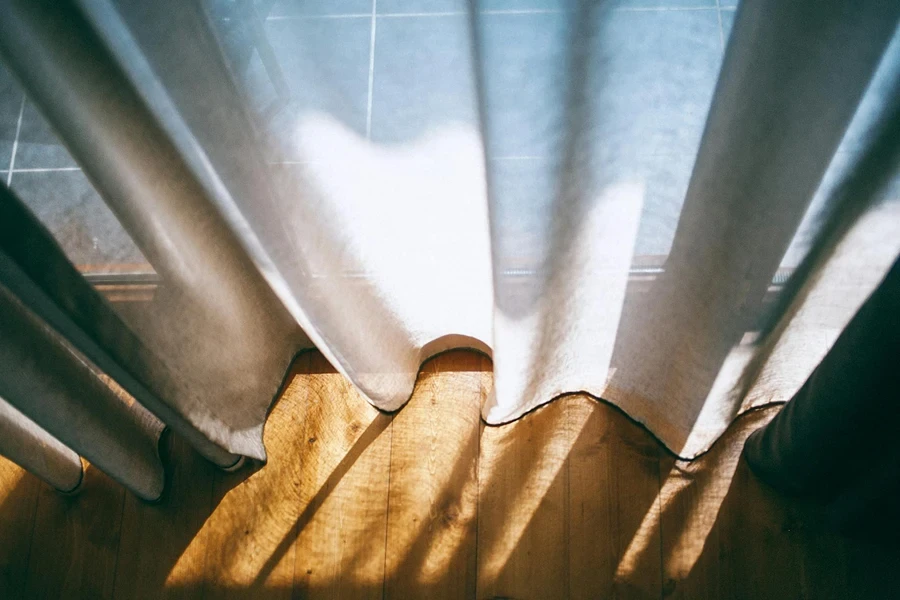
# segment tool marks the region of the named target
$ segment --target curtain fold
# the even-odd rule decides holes
[[[635,312],[639,321],[624,324],[618,343],[618,360],[629,367],[617,371],[608,394],[654,430],[673,432],[663,438],[675,452],[690,456],[706,449],[738,412],[739,402],[726,409],[729,394],[737,382],[727,380],[726,357],[760,318],[764,297],[838,146],[896,28],[897,8],[884,3],[800,2],[743,2],[738,10],[690,182],[664,270]],[[884,272],[876,266],[867,285],[870,291]],[[715,407],[717,415],[703,410]]]
[[[81,461],[77,454],[4,400],[0,399],[0,454],[34,474],[58,490],[68,492],[76,490],[82,481],[83,473]]]
[[[11,456],[42,436],[55,436],[64,446],[48,446],[43,476],[58,486],[71,484],[76,451],[148,499],[162,489],[155,444],[164,422],[222,468],[244,456],[265,460],[262,432],[267,413],[296,351],[314,345],[381,410],[399,410],[410,396],[422,361],[443,350],[467,346],[492,355],[496,383],[482,414],[491,425],[510,421],[564,393],[585,392],[619,406],[678,455],[690,459],[707,450],[742,410],[788,399],[797,392],[900,254],[900,189],[894,104],[900,93],[900,4],[873,0],[743,0],[731,21],[720,9],[647,11],[628,2],[455,0],[434,14],[372,1],[370,14],[309,15],[298,2],[258,5],[251,0],[74,0],[67,2],[1,0],[0,53],[160,280],[152,300],[128,310],[101,298],[71,264],[52,224],[46,230],[5,190],[0,205],[6,216],[0,298],[10,310],[2,335],[10,364],[30,364],[29,376],[4,374],[0,395],[21,413],[0,410],[0,425],[14,433],[0,451]],[[86,388],[44,375],[33,353],[55,353]],[[77,436],[52,413],[56,404],[92,423]],[[96,372],[116,383],[141,416],[126,411]],[[51,396],[30,400],[43,386],[53,386]],[[116,414],[104,427],[100,405]],[[30,293],[8,286],[23,280]]]
[[[800,495],[827,505],[830,518],[849,532],[858,534],[862,523],[868,533],[887,539],[896,532],[884,530],[874,517],[891,505],[898,485],[898,453],[895,445],[898,407],[894,399],[900,380],[896,366],[896,357],[900,352],[900,317],[896,309],[900,302],[900,265],[898,261],[890,270],[884,280],[847,326],[826,356],[800,390],[771,422],[748,439],[746,453],[749,464],[769,484],[794,495]],[[868,459],[860,462],[860,454]]]
[[[29,212],[14,195],[4,189],[0,189],[0,257],[9,268],[4,274],[18,274],[18,281],[27,281],[28,305],[44,307],[40,318],[58,332],[101,371],[107,374],[160,419],[189,440],[201,454],[222,467],[233,465],[240,458],[226,452],[193,429],[156,395],[140,382],[146,380],[153,381],[152,373],[165,373],[165,367],[103,300],[99,294],[68,261],[50,233]],[[164,394],[171,393],[172,389],[160,388]]]
[[[211,442],[198,448],[223,467],[234,463],[238,454],[265,460],[261,426],[302,336],[242,249],[220,213],[210,205],[202,171],[183,149],[192,142],[172,135],[158,115],[170,110],[153,79],[136,88],[128,78],[146,67],[140,53],[129,44],[128,30],[115,30],[118,15],[109,3],[66,4],[9,2],[0,31],[4,54],[120,221],[164,281],[154,301],[128,323],[147,350],[128,357],[128,367],[141,376],[142,383],[165,398],[170,424],[191,436],[191,427]],[[122,34],[112,46],[104,45],[102,37],[111,31]]]
[[[0,254],[0,358],[3,370],[0,380],[0,396],[29,419],[39,424],[62,443],[83,456],[142,498],[153,500],[162,495],[163,475],[156,445],[164,426],[140,405],[122,396],[53,328],[32,308],[43,304],[40,294],[4,255]],[[48,447],[45,455],[47,462],[58,462],[59,446]],[[56,482],[60,477],[54,471],[52,481]],[[27,429],[27,421],[19,424]]]

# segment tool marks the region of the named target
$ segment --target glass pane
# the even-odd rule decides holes
[[[144,300],[151,298],[156,282],[156,273],[34,105],[24,95],[19,85],[0,63],[0,173],[3,180],[51,232],[67,256],[83,274],[113,301]]]

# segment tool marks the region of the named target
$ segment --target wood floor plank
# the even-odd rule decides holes
[[[0,457],[0,598],[23,598],[37,504],[37,497],[40,486],[45,485],[36,478],[5,458]]]
[[[307,445],[304,440],[304,429],[309,401],[309,391],[306,380],[311,355],[303,354],[295,361],[284,392],[273,408],[266,425],[264,437],[268,460],[264,466],[256,465],[230,473],[218,471],[215,478],[213,498],[216,507],[200,531],[205,537],[197,542],[206,548],[204,598],[290,598],[292,594],[294,558],[293,533],[302,496],[300,492],[305,475],[303,469]]]
[[[745,437],[775,413],[762,411],[741,418],[707,455],[693,462],[675,461],[641,428],[610,407],[579,395],[563,398],[503,427],[485,427],[478,418],[479,404],[493,384],[488,359],[457,351],[427,363],[410,403],[394,416],[377,412],[317,352],[300,357],[265,430],[270,461],[263,469],[221,473],[173,438],[174,475],[161,505],[146,505],[90,466],[80,496],[64,497],[0,458],[0,598],[416,598],[791,598],[887,598],[900,596],[900,550],[876,546],[829,532],[807,505],[782,497],[756,479],[739,456]]]
[[[497,427],[485,427],[482,434],[479,467],[477,598],[568,598],[568,510],[566,462],[572,441],[567,426],[568,399],[564,398],[540,408],[510,424]]]
[[[123,506],[126,492],[124,488],[91,465],[87,465],[81,490],[76,496],[64,496],[47,486],[41,486],[38,498],[25,594],[25,598],[77,598],[110,599],[113,592]]]
[[[714,571],[709,562],[715,561],[722,589],[728,591],[736,599],[754,599],[763,597],[800,598],[804,596],[802,571],[801,536],[790,513],[786,508],[787,500],[767,488],[751,473],[745,461],[740,460],[734,473],[731,485],[721,510],[718,535],[713,538],[719,540],[718,558],[712,553],[708,554],[712,560],[702,562],[697,574]],[[689,587],[714,590],[712,583],[694,584]],[[711,591],[706,594],[712,597]]]
[[[117,563],[114,596],[117,600],[153,598],[195,598],[202,589],[206,564],[206,531],[201,532],[201,528],[213,509],[213,481],[217,468],[194,451],[184,439],[173,435],[167,438],[169,471],[166,491],[158,504],[147,504],[131,494],[126,495]]]
[[[707,454],[692,462],[676,461],[663,483],[662,499],[663,555],[667,591],[672,598],[756,598],[767,597],[800,598],[803,593],[798,539],[784,500],[765,487],[752,475],[740,455],[747,436],[775,415],[777,407],[766,411],[756,411],[741,418]]]
[[[293,457],[304,465],[295,492],[300,499],[294,534],[294,598],[380,598],[383,592],[391,443],[391,416],[381,413],[368,404],[344,377],[339,374],[316,352],[311,355],[309,371],[300,384],[308,392],[301,418],[305,428],[301,440],[304,447]]]
[[[849,539],[822,528],[821,522],[811,525],[801,523],[801,527],[810,528],[803,531],[801,551],[803,563],[804,598],[820,600],[900,598],[900,548],[895,544],[875,543]]]
[[[659,469],[662,452],[657,441],[615,409],[585,396],[569,397],[569,430],[574,439],[568,462],[569,478],[569,513],[571,517],[569,540],[570,577],[569,590],[572,598],[660,598],[661,592],[662,567],[660,557],[659,512]]]
[[[390,598],[466,599],[475,597],[479,438],[482,426],[481,409],[490,381],[490,364],[488,359],[470,352],[456,351],[435,357],[424,366],[410,402],[397,414],[392,422],[390,480],[388,514],[385,597]]]

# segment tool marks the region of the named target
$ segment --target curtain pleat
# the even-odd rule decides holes
[[[4,188],[0,188],[0,248],[6,264],[13,265],[7,273],[19,273],[19,281],[29,280],[29,307],[42,308],[41,319],[60,333],[80,352],[164,422],[184,436],[206,457],[223,467],[233,465],[240,458],[225,451],[190,426],[165,403],[158,399],[172,394],[172,389],[160,388],[159,395],[153,393],[140,381],[154,381],[152,373],[165,373],[166,368],[137,337],[66,258],[52,236],[29,212],[14,195]]]
[[[492,355],[496,382],[482,413],[488,424],[506,423],[564,393],[585,392],[616,404],[680,456],[690,459],[707,450],[742,410],[789,399],[803,384],[900,254],[900,218],[895,101],[900,94],[900,4],[875,0],[743,0],[726,37],[719,10],[697,19],[681,9],[648,14],[620,2],[548,1],[533,5],[460,0],[431,21],[378,16],[374,2],[369,24],[341,18],[355,46],[282,18],[268,20],[253,2],[78,0],[63,2],[0,0],[0,52],[161,280],[155,296],[136,310],[121,311],[90,288],[48,233],[4,189],[0,208],[18,224],[1,243],[0,299],[5,307],[2,347],[9,362],[29,369],[4,372],[0,424],[13,432],[0,451],[14,458],[43,434],[58,439],[32,468],[53,484],[71,484],[76,451],[148,499],[162,489],[156,443],[164,422],[222,468],[245,456],[265,460],[262,425],[296,351],[314,345],[380,409],[399,410],[410,396],[422,361],[450,347],[471,347]],[[330,60],[346,59],[352,48],[367,58],[336,78]],[[350,90],[367,99],[358,117],[347,117]],[[123,402],[96,373],[121,386]],[[75,433],[61,415],[86,423]]]
[[[0,455],[4,456],[34,474],[53,487],[64,492],[75,490],[81,483],[83,474],[81,460],[77,454],[4,400],[0,399]]]
[[[265,460],[262,433],[264,418],[302,337],[208,198],[203,183],[178,149],[186,141],[171,138],[150,109],[171,110],[171,106],[159,106],[152,80],[137,90],[126,76],[143,67],[140,55],[126,54],[128,37],[118,39],[119,47],[108,48],[101,38],[115,23],[117,12],[107,3],[64,4],[7,2],[0,31],[5,56],[124,227],[165,281],[152,303],[128,324],[158,361],[128,365],[146,378],[142,383],[151,389],[160,389],[176,418],[170,424],[182,430],[192,427],[227,452],[206,452],[219,462],[231,453]]]
[[[129,397],[121,396],[53,329],[23,302],[34,305],[38,290],[28,289],[30,283],[0,254],[0,331],[4,334],[0,338],[0,396],[28,418],[37,423],[61,442],[143,498],[153,500],[161,496],[164,477],[157,446],[164,425]],[[51,447],[45,455],[51,457],[58,453],[58,448]]]
[[[900,78],[893,78],[884,108],[871,121],[872,134],[831,194],[831,200],[817,216],[819,224],[815,242],[760,327],[765,342],[742,373],[742,384],[737,388],[745,409],[768,402],[774,390],[781,389],[785,393],[800,389],[806,378],[826,356],[826,352],[862,306],[872,290],[871,283],[875,276],[897,270],[892,266],[900,250],[900,160]]]
[[[496,187],[502,184],[509,160],[493,158],[522,143],[511,136],[523,134],[505,120],[521,114],[531,137],[541,137],[540,152],[551,159],[538,163],[549,182],[548,201],[528,238],[541,240],[522,254],[523,248],[512,245],[507,254],[501,244],[494,247],[493,264],[495,299],[493,344],[496,380],[492,395],[483,411],[489,424],[509,421],[567,391],[587,390],[599,396],[607,378],[623,304],[645,195],[642,182],[619,174],[606,165],[635,158],[604,137],[604,81],[602,33],[611,12],[601,3],[584,3],[575,10],[557,14],[547,32],[550,39],[538,42],[558,50],[541,61],[536,72],[524,71],[532,62],[510,38],[522,32],[502,29],[493,14],[476,14],[480,56],[486,144],[489,154],[490,207],[494,241],[511,237],[507,223],[514,222],[516,210]],[[510,94],[519,87],[536,85],[554,96],[549,104],[544,94]],[[528,73],[522,78],[493,80],[493,73]]]
[[[610,383],[612,399],[620,399],[625,409],[658,433],[671,449],[688,457],[706,449],[736,414],[740,404],[722,404],[733,383],[722,379],[727,356],[759,319],[764,297],[815,192],[896,28],[898,9],[883,2],[743,2],[738,9],[690,183],[664,270],[635,312],[636,320],[623,326],[616,357],[624,366]],[[866,285],[870,291],[883,274],[874,269]],[[704,413],[704,408],[715,408],[715,414]]]
[[[897,432],[898,405],[893,399],[900,381],[900,373],[896,368],[896,358],[900,352],[900,314],[895,310],[900,302],[900,261],[889,270],[885,279],[850,322],[809,379],[774,420],[748,440],[747,455],[753,466],[769,483],[789,492],[830,502],[851,490],[865,487],[865,480],[878,477],[882,466],[894,481],[886,481],[868,491],[880,493],[885,484],[894,484],[897,472],[894,442]],[[859,461],[858,454],[866,455],[869,460]],[[863,496],[862,503],[876,499]]]

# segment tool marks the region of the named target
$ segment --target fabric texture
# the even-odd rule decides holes
[[[895,461],[894,441],[898,432],[896,393],[900,380],[894,361],[900,350],[900,320],[896,308],[900,303],[900,263],[897,263],[838,339],[831,351],[800,390],[772,422],[749,438],[745,449],[751,465],[771,484],[792,494],[803,495],[823,501],[832,501],[841,494],[856,488],[885,462]],[[872,459],[861,466],[856,456],[858,450]]]
[[[451,347],[470,347],[492,355],[496,383],[482,414],[489,425],[509,422],[564,393],[584,392],[617,405],[680,457],[692,458],[707,450],[741,411],[794,396],[900,254],[900,181],[893,104],[900,95],[900,3],[871,0],[744,0],[735,11],[645,10],[632,1],[449,0],[437,11],[424,3],[372,0],[366,12],[307,14],[304,2],[83,0],[59,3],[1,0],[0,52],[160,280],[157,296],[142,309],[128,311],[92,298],[88,314],[66,301],[79,285],[57,286],[52,299],[72,322],[67,339],[141,404],[223,468],[242,455],[265,460],[261,430],[294,353],[313,344],[380,410],[398,410],[409,399],[422,361]],[[139,477],[125,458],[112,458],[121,481]],[[40,414],[26,414],[77,452]],[[72,255],[60,233],[46,223],[61,245],[46,252]],[[53,287],[32,264],[30,277],[46,292]],[[3,396],[25,414],[26,400]]]
[[[829,521],[848,534],[887,540],[894,539],[897,533],[896,523],[878,523],[877,515],[889,514],[900,488],[900,454],[894,442],[898,433],[898,405],[896,401],[900,379],[895,360],[900,352],[900,262],[896,262],[879,287],[850,322],[828,354],[799,391],[771,422],[748,439],[745,451],[750,466],[767,483],[789,494],[802,496],[824,505]]]

